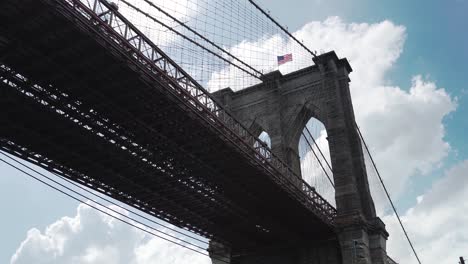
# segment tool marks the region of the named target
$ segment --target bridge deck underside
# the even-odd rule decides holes
[[[0,61],[3,66],[0,71],[0,136],[2,149],[21,157],[26,158],[51,171],[57,171],[73,180],[183,228],[213,239],[243,246],[328,238],[333,235],[332,228],[294,199],[259,166],[250,160],[236,147],[236,143],[226,138],[194,112],[186,107],[179,97],[168,91],[163,80],[148,75],[134,64],[128,56],[98,36],[92,29],[81,26],[48,5],[55,1],[21,0],[5,0],[0,3]]]

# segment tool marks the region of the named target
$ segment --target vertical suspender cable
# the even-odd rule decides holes
[[[314,155],[317,159],[321,167],[329,181],[334,188],[335,186],[333,182],[325,169],[322,164],[319,158],[313,149],[312,145],[311,144],[304,133],[301,134],[304,136],[304,137],[306,141]]]

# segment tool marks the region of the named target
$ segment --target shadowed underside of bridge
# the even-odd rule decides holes
[[[279,240],[283,246],[306,240],[321,240],[335,237],[332,223],[307,206],[302,189],[257,159],[243,145],[242,138],[208,120],[202,111],[185,101],[186,96],[168,88],[171,84],[167,79],[141,66],[132,54],[115,45],[97,27],[80,18],[81,14],[73,12],[66,1],[42,0],[5,0],[0,2],[0,107],[0,137],[2,149],[105,194],[178,226],[202,235],[243,249],[260,245],[270,246]]]

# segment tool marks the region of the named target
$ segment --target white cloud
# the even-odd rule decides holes
[[[384,178],[393,197],[397,198],[406,191],[411,190],[413,182],[424,180],[423,178],[414,179],[419,175],[426,176],[441,164],[451,149],[449,143],[444,140],[445,132],[443,118],[456,109],[457,100],[433,82],[418,75],[413,77],[408,88],[389,85],[385,75],[395,64],[403,49],[405,38],[405,29],[388,21],[375,24],[345,24],[338,18],[331,18],[323,22],[314,22],[305,26],[296,34],[312,45],[318,45],[317,49],[335,50],[339,56],[348,58],[354,70],[351,76],[351,91],[357,120],[370,146],[380,171]],[[463,246],[466,250],[466,238],[468,230],[458,230],[457,226],[450,223],[460,211],[466,211],[465,206],[458,205],[463,199],[463,195],[453,195],[453,202],[447,205],[445,196],[454,191],[449,183],[456,184],[455,173],[451,171],[452,181],[445,179],[434,185],[434,190],[415,199],[416,206],[405,215],[407,225],[412,233],[418,233],[415,242],[425,263],[452,263],[445,252]],[[394,217],[387,216],[383,218],[391,234],[388,245],[389,254],[401,263],[415,263],[396,223]],[[370,173],[370,182],[377,208],[381,216],[387,202],[376,178]],[[468,189],[465,184],[457,187],[466,195]],[[433,207],[438,201],[440,210],[434,211]],[[461,253],[454,251],[452,260],[456,260],[456,255]],[[464,169],[458,168],[459,177]],[[440,188],[446,191],[442,195]]]
[[[435,83],[425,80],[420,76],[415,76],[408,92],[397,87],[381,86],[372,91],[368,91],[372,99],[377,101],[375,109],[371,108],[358,112],[358,121],[361,125],[373,152],[379,168],[385,177],[387,183],[394,196],[398,197],[408,186],[412,177],[419,174],[428,175],[434,168],[439,166],[450,150],[450,144],[444,140],[445,130],[443,123],[443,118],[456,109],[456,101],[448,95],[444,89],[438,89]]]
[[[318,50],[335,50],[339,56],[348,58],[354,70],[351,76],[351,90],[357,121],[367,139],[381,172],[384,176],[392,193],[397,196],[401,194],[411,178],[417,174],[427,174],[447,156],[451,146],[444,139],[445,132],[442,119],[456,109],[456,99],[452,98],[444,89],[437,87],[435,83],[420,76],[414,76],[408,88],[388,85],[386,75],[396,62],[402,52],[406,36],[405,28],[388,21],[373,24],[361,23],[344,23],[339,17],[331,17],[322,22],[310,22],[293,34],[299,39],[303,40],[306,45]],[[254,56],[244,51],[268,50],[274,45],[285,52],[294,45],[276,35],[268,38],[264,37],[255,42],[243,42],[230,49],[232,53],[246,60],[252,65],[276,65],[275,57],[267,52]],[[240,80],[234,80],[227,83],[219,78],[230,72],[236,71],[232,66],[214,74],[210,83],[212,89],[229,86],[240,87]],[[303,63],[295,61],[280,70],[288,72],[296,68],[295,63]],[[382,200],[378,197],[378,204],[382,204]]]
[[[450,144],[444,139],[445,133],[443,119],[456,109],[457,101],[433,81],[416,74],[408,83],[407,87],[394,86],[386,77],[390,69],[394,67],[403,50],[406,34],[406,29],[389,21],[371,24],[363,23],[344,23],[339,17],[331,17],[322,22],[310,22],[293,34],[315,50],[335,50],[339,56],[348,58],[354,71],[350,76],[352,81],[350,85],[357,121],[371,148],[372,153],[393,197],[397,198],[412,188],[414,181],[422,181],[442,164],[451,149]],[[252,55],[242,53],[242,50],[263,49],[267,50],[273,43],[280,46],[279,50],[287,50],[293,45],[276,36],[254,42],[244,42],[231,49],[234,54],[252,60]],[[411,263],[403,261],[409,248],[398,238],[394,238],[393,234],[399,232],[393,227],[391,218],[385,217],[389,224],[390,234],[389,251],[402,258],[401,263]],[[382,214],[387,203],[377,178],[370,172],[370,184],[379,214]],[[440,236],[447,244],[417,241],[431,248],[438,244],[442,250],[449,250],[453,243],[453,237]],[[436,217],[440,223],[456,216],[456,210],[449,210],[448,214],[442,219],[430,213],[430,208],[426,207],[427,212],[421,209],[421,215],[426,214],[427,218]],[[275,65],[274,57],[269,54],[250,62],[254,65]],[[436,225],[430,225],[423,229],[420,222],[416,221],[408,224],[424,233],[435,233]],[[417,208],[423,208],[424,204],[430,203],[430,196],[425,195],[416,200]],[[318,164],[302,163],[303,172],[317,170]],[[224,85],[216,83],[216,77],[232,70],[224,68],[224,72],[213,74],[213,88]],[[280,69],[286,73],[294,68],[294,64]],[[240,83],[230,82],[224,86],[239,87]],[[312,183],[316,179],[306,174],[306,180]],[[305,160],[310,160],[312,154],[308,153]],[[447,223],[451,230],[455,230],[454,226]],[[428,261],[425,263],[441,263],[437,261]],[[418,219],[424,222],[428,220]]]
[[[347,24],[335,16],[322,22],[310,22],[294,34],[316,50],[335,50],[340,57],[348,57],[353,68],[351,88],[357,120],[372,148],[372,152],[392,194],[399,195],[411,188],[410,182],[419,174],[422,178],[442,163],[450,150],[450,144],[444,140],[445,131],[442,119],[456,109],[456,100],[434,82],[419,75],[408,81],[408,87],[400,87],[389,84],[386,75],[396,62],[402,52],[406,36],[405,28],[388,21],[373,24],[361,23]],[[29,231],[26,239],[21,245],[12,259],[12,263],[102,263],[103,258],[108,263],[188,263],[210,263],[207,259],[158,240],[153,239],[84,207],[80,205],[76,216],[72,218],[65,217],[50,225],[44,232],[34,229]],[[460,216],[459,212],[468,210],[462,201],[468,194],[463,173],[468,167],[465,163],[447,173],[446,177],[435,184],[432,190],[417,200],[414,207],[405,214],[404,218],[411,233],[415,235],[415,243],[428,263],[451,263],[448,258],[440,259],[450,250],[457,254],[457,247],[468,248],[467,229],[460,229],[468,219]],[[273,43],[286,50],[292,44],[274,36],[263,38],[255,42],[243,42],[229,50],[234,54],[254,58],[251,63],[271,67],[277,62],[268,55],[241,54],[245,50],[258,50]],[[398,230],[393,218],[388,216],[384,218],[391,235],[388,245],[389,251],[402,263],[413,263],[408,254],[408,248],[397,234]],[[209,84],[213,89],[228,86],[239,87],[238,79],[228,83],[216,78],[228,73],[216,72]],[[379,192],[373,195],[380,212],[385,202]],[[459,178],[463,178],[463,184],[456,184]],[[372,187],[376,184],[375,179],[370,179]],[[289,71],[287,64],[283,70]],[[227,72],[236,70],[223,69]]]
[[[442,119],[456,109],[456,99],[452,98],[444,89],[438,88],[434,82],[423,78],[419,75],[412,78],[409,88],[388,85],[386,75],[396,62],[402,52],[406,35],[404,27],[396,25],[389,21],[372,24],[360,23],[345,24],[338,18],[334,17],[322,22],[311,22],[295,34],[320,49],[335,50],[339,56],[348,58],[354,70],[350,77],[352,81],[350,85],[357,122],[360,126],[369,144],[380,171],[394,197],[398,198],[408,186],[414,176],[418,174],[428,174],[434,167],[439,165],[447,155],[450,149],[449,143],[444,140],[445,132]],[[374,198],[380,213],[386,203],[378,183],[374,177],[370,180],[374,191]]]
[[[446,172],[444,177],[434,182],[431,189],[426,192],[423,199],[418,199],[418,203],[407,211],[402,217],[403,222],[412,240],[423,263],[446,264],[457,263],[458,257],[463,256],[468,257],[468,213],[468,205],[465,201],[468,196],[468,177],[465,176],[468,169],[468,159],[455,166]],[[392,215],[387,216],[383,219],[387,225],[388,231],[392,234],[392,238],[388,242],[388,247],[391,254],[402,263],[417,263],[409,248],[408,244],[404,237],[395,217]]]
[[[77,214],[73,217],[64,217],[49,225],[43,232],[34,228],[28,231],[27,236],[11,259],[11,264],[28,264],[32,263],[53,264],[66,263],[75,264],[98,264],[102,263],[117,264],[139,264],[160,263],[183,264],[188,262],[196,264],[207,264],[211,261],[206,257],[196,253],[147,234],[107,215],[103,214],[81,203],[77,209]],[[124,210],[118,210],[122,213],[127,214]],[[116,206],[111,209],[117,210]]]
[[[331,165],[330,159],[330,155],[327,138],[327,133],[324,129],[324,125],[319,121],[315,119],[311,119],[307,125],[311,134],[317,144],[315,145],[307,132],[305,134],[309,142],[312,146],[313,152],[311,151],[306,140],[302,135],[299,144],[299,155],[301,158],[301,170],[302,176],[306,182],[316,189],[316,191],[330,203],[334,206],[336,206],[334,189],[329,180],[333,181],[333,175],[327,163]],[[321,151],[326,160],[325,161],[320,152]],[[327,174],[330,178],[330,180],[328,179]]]

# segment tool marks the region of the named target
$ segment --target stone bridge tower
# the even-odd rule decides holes
[[[313,117],[322,122],[327,130],[335,189],[335,196],[338,215],[336,222],[336,235],[340,249],[337,256],[326,256],[316,257],[320,260],[305,263],[349,264],[347,263],[380,264],[386,263],[386,241],[388,234],[382,221],[377,217],[369,188],[360,139],[355,127],[355,120],[349,87],[350,80],[348,75],[352,70],[347,60],[338,58],[334,51],[314,58],[315,65],[283,76],[278,70],[264,76],[263,83],[235,92],[228,88],[214,93],[221,103],[258,136],[263,130],[270,135],[272,150],[291,166],[297,174],[301,175],[298,147],[301,133],[309,119]],[[336,254],[329,250],[321,250],[322,255]],[[249,261],[233,261],[232,263],[249,263]]]

